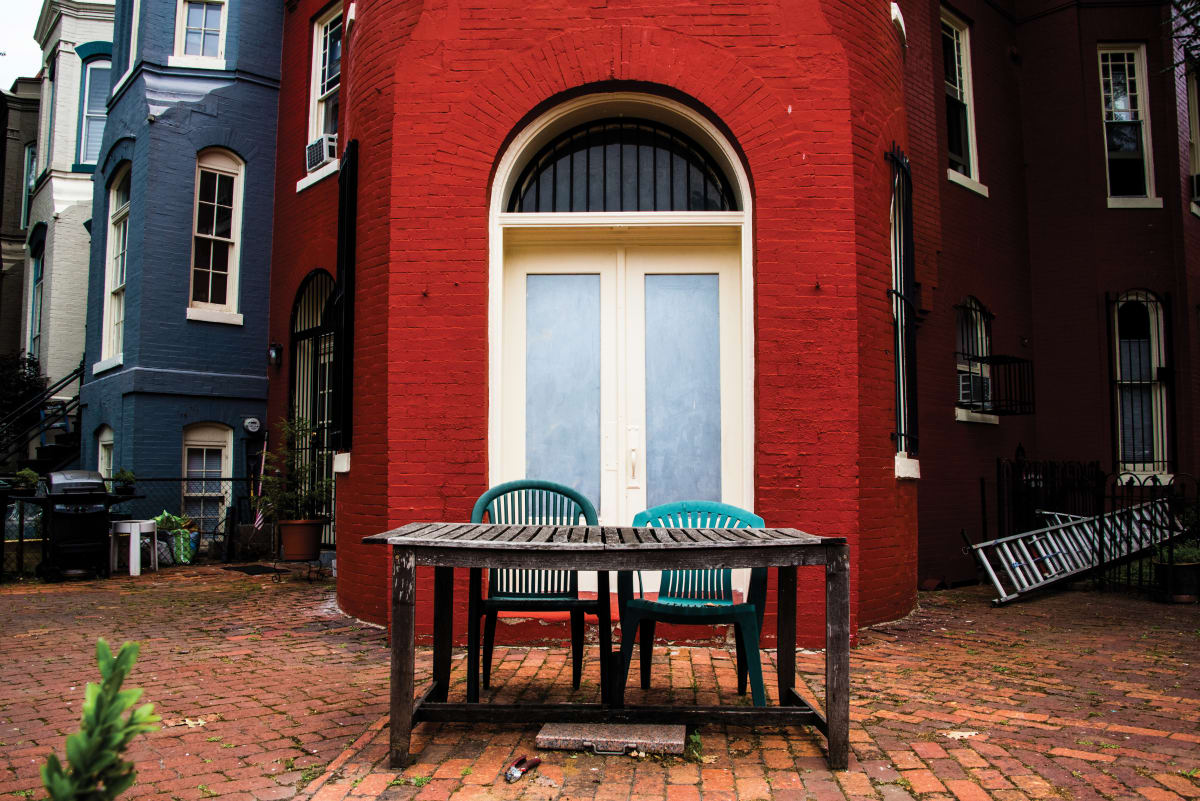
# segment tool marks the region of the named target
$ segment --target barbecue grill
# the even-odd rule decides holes
[[[47,579],[59,578],[70,572],[88,571],[105,577],[109,571],[109,547],[110,507],[130,498],[109,493],[101,472],[86,470],[66,470],[49,473],[45,480],[47,492],[45,496],[27,499],[43,508],[43,561],[38,570]]]

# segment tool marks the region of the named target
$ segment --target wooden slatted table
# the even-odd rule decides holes
[[[558,526],[439,523],[414,523],[364,539],[365,543],[392,545],[392,600],[390,708],[390,766],[396,768],[407,766],[412,726],[422,721],[699,723],[720,722],[737,725],[812,725],[827,737],[830,767],[845,770],[848,758],[849,691],[849,551],[844,538],[821,538],[788,528],[734,529],[680,529],[592,526]],[[612,653],[609,605],[600,605],[601,702],[597,704],[479,704],[479,645],[468,649],[466,703],[448,702],[452,642],[453,568],[469,569],[469,640],[477,645],[483,568],[597,570],[597,591],[602,598],[609,594],[609,571],[616,571],[627,595],[631,589],[633,570],[776,567],[777,571],[778,707],[718,706],[624,706],[623,689],[616,687],[619,653]],[[826,607],[826,712],[813,708],[795,691],[796,593],[797,567],[825,566]],[[416,565],[435,567],[433,682],[421,699],[414,699]]]

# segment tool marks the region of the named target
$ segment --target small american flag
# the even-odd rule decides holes
[[[258,480],[257,492],[251,492],[261,499],[263,475],[265,471],[265,461],[269,432],[265,432],[263,442]],[[265,523],[265,514],[261,502],[256,504],[256,510],[255,519],[253,524],[255,531],[261,531]]]

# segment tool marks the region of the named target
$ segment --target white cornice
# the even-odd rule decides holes
[[[62,15],[84,20],[91,20],[111,23],[114,18],[114,0],[45,0],[33,36],[45,52],[50,36]]]

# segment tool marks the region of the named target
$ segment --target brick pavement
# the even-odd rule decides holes
[[[344,618],[334,607],[331,583],[251,577],[213,567],[194,567],[101,582],[0,585],[0,797],[43,797],[36,767],[77,723],[83,682],[95,676],[92,654],[95,635],[144,643],[133,681],[158,705],[167,725],[133,746],[140,781],[126,796],[151,801],[277,801],[299,796],[317,801],[391,801],[483,798],[710,801],[858,799],[949,801],[1044,799],[1198,799],[1200,789],[1200,608],[1163,606],[1128,597],[1070,590],[1005,609],[991,609],[982,587],[921,595],[921,610],[902,622],[865,631],[852,657],[852,765],[845,773],[826,770],[821,736],[802,730],[704,727],[701,759],[612,757],[549,751],[541,768],[516,785],[505,785],[498,774],[515,756],[533,751],[534,726],[421,725],[414,742],[415,765],[399,773],[385,768],[387,654],[383,631]],[[736,701],[731,651],[660,647],[656,653],[654,691],[628,690],[630,700]],[[570,696],[567,651],[497,647],[494,694],[507,699],[564,699]],[[821,688],[821,654],[805,654],[799,664],[809,687]],[[594,697],[598,675],[593,651],[579,696]],[[420,680],[428,675],[429,652],[419,652]],[[460,652],[453,681],[463,681]]]

